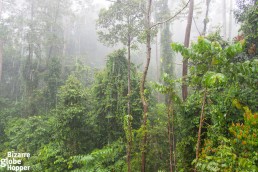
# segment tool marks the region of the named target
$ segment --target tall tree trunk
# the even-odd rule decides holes
[[[172,112],[172,137],[173,151],[173,161],[174,165],[173,163],[175,171],[176,171],[176,146],[175,131],[175,115],[173,111]]]
[[[142,149],[141,166],[141,172],[145,172],[146,170],[146,156],[147,138],[147,119],[148,107],[148,103],[144,94],[145,86],[146,79],[150,62],[151,54],[151,22],[150,24],[151,16],[151,12],[152,0],[148,0],[147,9],[145,20],[146,38],[146,63],[145,65],[143,74],[140,85],[140,93],[141,99],[143,106],[143,122],[142,126],[143,130]]]
[[[194,4],[194,0],[191,0],[190,3],[190,5],[188,15],[186,30],[185,35],[184,45],[185,47],[189,47],[190,39],[191,30],[193,14]],[[182,86],[182,96],[184,101],[186,100],[188,93],[186,79],[188,71],[188,59],[185,58],[183,61],[183,65],[182,76],[183,78],[182,83],[183,81]]]
[[[53,25],[51,25],[51,29],[52,35],[50,36],[53,36],[53,38],[56,33],[57,32],[55,26],[56,28],[57,20],[58,16],[60,12],[60,6],[61,0],[59,0],[57,3],[57,8],[55,12],[55,15],[53,16],[54,20]],[[50,43],[50,46],[48,54],[47,63],[47,65],[49,61],[52,56],[54,47],[53,43],[54,41],[53,39]],[[56,55],[55,53],[54,55]]]
[[[3,59],[3,44],[1,38],[0,39],[0,82],[1,84],[2,73]]]
[[[67,25],[64,19],[63,24],[64,29],[63,34],[63,45],[62,54],[62,58],[60,58],[61,64],[61,73],[64,73],[65,65],[66,58],[67,44]]]
[[[232,20],[233,6],[232,8],[233,4],[232,0],[230,0],[230,8],[229,21],[229,27],[228,34],[230,42],[232,38]]]
[[[199,153],[201,141],[201,133],[203,132],[201,132],[204,120],[205,111],[204,113],[204,111],[206,99],[207,93],[207,89],[205,89],[202,103],[202,107],[201,112],[199,125],[198,136],[196,148],[196,159],[197,161],[199,157]],[[195,166],[195,171],[197,170]]]
[[[209,8],[211,0],[206,0],[206,12],[204,22],[204,27],[202,35],[205,36],[206,34],[207,29],[207,25],[209,21],[208,15],[209,13]]]
[[[158,46],[158,37],[159,31],[156,36],[155,44],[156,48],[156,70],[157,74],[156,72],[157,77],[156,75],[157,79],[157,82],[161,81],[160,80],[160,72],[159,61]],[[160,102],[160,93],[157,93],[157,101]]]
[[[2,39],[0,36],[0,82],[1,84],[2,74],[3,60],[3,46]],[[0,0],[0,21],[2,17],[3,4],[3,0]]]
[[[159,59],[159,52],[158,54],[159,46],[158,44],[159,40],[158,42],[160,32],[160,28],[157,28],[157,33],[155,39],[155,54],[156,58],[155,56],[156,60],[156,81],[159,82],[160,80],[160,74]],[[158,14],[157,5],[154,5],[155,17],[155,22],[158,22]],[[160,94],[161,93],[157,92],[157,102],[160,102]]]
[[[131,109],[131,100],[130,102],[131,94],[131,39],[129,31],[128,32],[128,43],[127,47],[128,51],[128,100],[127,104],[128,108],[128,118],[127,122],[128,132],[127,155],[127,160],[128,172],[131,172],[131,158],[132,140],[132,126]],[[129,23],[129,20],[128,21]]]
[[[170,172],[173,172],[173,143],[172,139],[173,141],[173,136],[170,134],[172,134],[171,131],[171,113],[173,117],[173,112],[172,103],[171,96],[169,96],[168,101],[168,106],[167,104],[168,110],[168,134],[169,150],[169,164]]]
[[[222,18],[223,24],[223,34],[225,40],[227,36],[227,31],[226,22],[227,24],[226,17],[226,0],[222,0],[223,2],[223,10],[222,14],[223,20]]]
[[[25,92],[27,97],[30,97],[33,91],[32,76],[32,61],[34,53],[33,36],[32,37],[34,30],[33,22],[34,20],[34,1],[31,2],[30,14],[30,18],[31,24],[29,25],[30,31],[28,41],[28,53],[25,70],[26,83],[26,90]]]

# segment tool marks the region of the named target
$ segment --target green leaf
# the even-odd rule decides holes
[[[226,83],[226,79],[225,75],[221,73],[217,73],[209,71],[204,75],[202,82],[204,86],[208,88],[220,86]]]

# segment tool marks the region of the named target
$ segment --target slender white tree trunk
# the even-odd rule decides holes
[[[230,42],[232,38],[232,20],[233,6],[232,8],[233,4],[232,0],[230,0],[230,7],[229,20],[229,31],[228,34]]]
[[[204,22],[204,27],[202,35],[205,36],[207,31],[207,25],[209,21],[209,16],[208,18],[209,14],[209,9],[211,0],[206,0],[206,12]]]
[[[3,60],[3,45],[1,37],[0,38],[0,81],[1,83],[2,74]],[[3,5],[3,0],[0,0],[0,20],[1,20]]]
[[[227,27],[226,22],[227,24],[226,15],[226,0],[222,0],[223,2],[223,8],[222,15],[223,19],[222,17],[223,25],[223,34],[225,40],[227,37]]]

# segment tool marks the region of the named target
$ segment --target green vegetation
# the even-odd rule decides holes
[[[54,1],[27,0],[22,10],[27,12],[26,17],[18,12],[14,19],[8,5],[3,8],[11,13],[9,17],[1,19],[0,28],[1,35],[0,40],[4,45],[0,50],[3,55],[3,66],[0,77],[0,160],[7,157],[8,152],[31,153],[29,158],[20,158],[23,166],[30,166],[32,172],[125,172],[189,172],[193,171],[204,172],[258,172],[258,90],[257,21],[257,1],[251,1],[247,4],[239,3],[239,11],[234,15],[241,24],[241,35],[234,38],[233,42],[221,38],[219,31],[200,37],[187,48],[181,44],[172,42],[169,24],[165,23],[160,31],[161,54],[163,61],[159,70],[162,80],[150,82],[147,76],[149,64],[144,68],[145,73],[141,73],[139,67],[131,61],[131,49],[144,43],[148,49],[147,58],[151,51],[150,44],[156,30],[150,21],[146,21],[146,11],[140,11],[152,5],[150,0],[147,6],[144,1],[130,0],[114,2],[110,9],[101,10],[97,24],[101,41],[109,45],[114,45],[119,42],[128,49],[116,49],[106,57],[106,65],[101,69],[96,69],[89,63],[83,61],[83,53],[78,55],[75,47],[66,48],[67,44],[73,44],[72,32],[60,27],[66,19],[72,19],[74,14],[69,6],[73,1]],[[177,86],[182,85],[182,78],[178,78],[175,73],[175,65],[176,53],[187,59],[189,72],[185,80],[189,91],[186,100],[182,99],[181,92]],[[157,2],[157,20],[166,20],[170,15],[167,0],[161,0]],[[0,172],[7,168],[0,165]],[[12,37],[11,35],[18,32],[22,33]],[[92,7],[90,0],[86,6]],[[147,13],[151,15],[151,7]],[[161,98],[156,98],[157,92]],[[117,25],[109,24],[113,22]]]

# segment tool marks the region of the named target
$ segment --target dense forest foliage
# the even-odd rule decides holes
[[[211,33],[207,30],[209,19],[209,10],[216,1],[208,0],[197,3],[192,0],[179,2],[178,6],[171,9],[168,0],[113,0],[108,7],[100,9],[96,23],[96,31],[99,41],[105,45],[117,49],[105,57],[105,66],[101,69],[92,64],[96,57],[88,57],[87,51],[102,51],[91,44],[92,35],[86,33],[91,31],[87,25],[87,18],[93,18],[93,14],[88,12],[95,7],[92,0],[25,0],[21,1],[4,0],[0,2],[0,143],[0,172],[8,170],[3,161],[10,152],[29,153],[30,157],[18,157],[22,162],[19,166],[29,166],[32,172],[64,172],[68,171],[81,172],[189,172],[254,172],[258,171],[258,21],[258,0],[236,0],[236,10],[231,8],[233,16],[240,26],[238,35],[228,39],[222,34],[225,25]],[[193,16],[199,9],[200,3],[205,3],[205,16],[203,16],[203,30],[195,40],[190,41],[191,28],[195,21]],[[183,44],[174,42],[171,36],[178,33],[170,27],[175,20],[187,20]],[[153,60],[155,46],[161,57],[157,61],[155,75],[150,74],[150,60]],[[132,58],[136,50],[141,52],[144,63],[138,64],[133,63]],[[180,54],[183,58],[181,64],[182,75],[178,76],[175,66]]]

